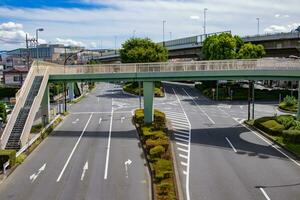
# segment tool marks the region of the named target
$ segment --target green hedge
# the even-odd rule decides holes
[[[18,92],[19,88],[11,87],[0,87],[0,98],[4,98],[6,97],[10,98],[11,97],[15,97],[16,93]]]
[[[141,94],[142,97],[143,95],[143,89],[142,84],[140,89],[139,90],[138,82],[128,82],[124,84],[123,89],[126,92],[137,95]],[[160,82],[154,82],[154,96],[157,97],[163,97],[164,95],[161,89],[162,85],[162,83]]]
[[[289,143],[289,142],[294,143],[300,143],[300,130],[284,130],[282,135],[284,142]]]
[[[2,168],[3,164],[9,160],[10,164],[10,167],[13,167],[16,163],[16,151],[14,150],[0,150],[0,168]]]
[[[255,126],[265,132],[271,135],[280,135],[284,129],[284,126],[276,121],[274,118],[275,117],[263,117],[254,121],[254,126]]]

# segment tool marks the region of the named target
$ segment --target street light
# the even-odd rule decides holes
[[[41,32],[45,30],[43,28],[39,28],[37,29],[36,30],[36,47],[37,57],[36,55],[37,61],[37,69],[38,67],[38,62],[39,58],[38,45],[39,45],[38,38],[38,32]]]
[[[260,18],[256,18],[257,22],[257,35],[259,35],[260,31]]]
[[[166,20],[163,20],[163,46],[165,46],[165,26]]]
[[[209,10],[206,8],[204,8],[204,23],[203,21],[204,24],[203,25],[204,35],[206,35],[206,12]]]

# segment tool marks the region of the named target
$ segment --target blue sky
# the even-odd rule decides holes
[[[114,40],[117,36],[117,46],[120,47],[123,42],[134,35],[137,37],[149,37],[155,41],[162,41],[162,21],[166,19],[165,34],[165,38],[169,40],[171,34],[173,39],[197,35],[203,33],[203,9],[208,7],[207,16],[207,32],[214,32],[231,30],[233,34],[237,34],[241,36],[257,34],[257,22],[256,17],[260,17],[260,33],[286,32],[291,30],[300,25],[299,0],[255,0],[247,1],[225,0],[64,0],[0,0],[0,49],[11,49],[24,46],[24,41],[26,33],[33,37],[36,28],[42,27],[46,30],[40,34],[41,42],[54,43],[59,43],[75,45],[82,45],[88,48],[114,48]]]

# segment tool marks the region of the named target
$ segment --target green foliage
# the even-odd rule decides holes
[[[0,166],[4,166],[2,165],[9,160],[10,164],[10,167],[13,167],[16,163],[16,151],[14,150],[0,150]]]
[[[31,131],[31,133],[38,133],[42,130],[43,126],[42,122],[41,124],[40,122],[39,124],[32,126]]]
[[[237,58],[244,59],[250,59],[261,58],[265,55],[265,51],[263,46],[259,44],[259,45],[252,44],[250,43],[245,43],[238,52]]]
[[[290,115],[279,115],[281,116],[277,116],[275,119],[276,121],[284,126],[284,129],[288,129],[294,125],[294,123],[295,117]]]
[[[155,62],[163,62],[167,61],[168,57],[168,52],[166,48],[160,45],[155,43],[148,38],[132,38],[128,40],[122,45],[122,49],[120,51],[121,59],[123,63],[136,63]]]
[[[282,131],[284,130],[284,126],[276,121],[273,117],[261,117],[263,118],[256,119],[254,122],[254,126],[255,126],[265,132],[271,135],[281,135]]]
[[[300,130],[298,129],[296,130],[284,130],[282,135],[283,139],[284,142],[289,143],[300,143]]]
[[[61,83],[49,83],[49,92],[51,97],[52,95],[52,97],[57,95],[63,92],[63,84]]]
[[[23,163],[24,159],[25,160],[27,156],[25,153],[21,153],[17,158],[16,156],[16,163],[19,164]]]
[[[161,158],[165,153],[165,148],[163,146],[159,145],[157,146],[156,146],[150,149],[149,153],[152,158]]]
[[[283,99],[283,103],[284,102],[286,106],[292,106],[298,103],[297,102],[297,101],[295,97],[293,96],[287,96]]]
[[[170,176],[173,172],[172,162],[169,160],[161,159],[157,159],[156,162],[153,163],[153,165],[155,172],[155,180],[157,181],[161,181],[161,180],[166,178],[170,178]]]
[[[261,45],[255,45],[250,43],[244,44],[243,40],[238,36],[233,36],[229,33],[222,33],[218,35],[213,35],[207,38],[204,42],[202,49],[205,59],[210,60],[235,59],[233,58],[250,59],[260,58],[265,55],[265,51],[263,46]]]
[[[124,84],[123,89],[126,92],[137,95],[141,94],[142,97],[143,95],[143,86],[141,83],[141,88],[139,88],[138,83],[139,82],[128,82]],[[155,97],[163,97],[164,95],[161,89],[162,85],[162,83],[160,82],[153,82],[155,83],[154,94]]]
[[[0,117],[4,123],[5,121],[6,123],[7,118],[6,105],[5,104],[0,102]]]
[[[13,87],[0,87],[0,98],[9,97],[15,97],[16,93],[18,92],[19,88]]]

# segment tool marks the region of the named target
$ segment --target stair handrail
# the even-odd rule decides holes
[[[2,134],[0,140],[0,147],[1,149],[5,149],[7,143],[11,134],[12,130],[14,126],[19,113],[22,107],[24,106],[27,95],[29,93],[30,87],[32,83],[36,72],[34,67],[31,67],[30,71],[29,71],[23,84],[21,88],[21,90],[19,94],[18,100],[17,100],[13,110],[10,117]]]
[[[43,78],[39,88],[37,95],[35,96],[26,120],[22,133],[20,137],[19,143],[19,145],[20,143],[22,148],[28,141],[29,136],[35,117],[37,112],[38,112],[42,99],[44,95],[45,89],[48,83],[49,75],[48,68],[43,68],[45,69],[39,69],[39,75],[44,77]]]

